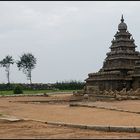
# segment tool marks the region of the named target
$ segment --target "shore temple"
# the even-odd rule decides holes
[[[138,88],[140,88],[140,52],[139,52],[135,50],[137,46],[135,45],[134,40],[131,34],[127,29],[127,26],[125,22],[124,21],[123,15],[122,15],[121,19],[121,23],[118,26],[118,30],[114,36],[113,40],[111,41],[110,52],[109,52],[106,54],[107,56],[104,61],[103,64],[102,68],[96,73],[90,73],[88,74],[88,78],[84,81],[86,81],[86,85],[85,88],[87,91],[90,87],[91,88],[102,91],[107,90],[107,91],[110,90],[114,91],[115,90],[119,91],[125,88],[127,91],[131,89],[135,90]]]

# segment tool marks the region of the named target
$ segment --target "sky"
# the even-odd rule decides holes
[[[123,13],[125,22],[128,26],[128,30],[133,36],[135,40],[135,44],[139,47],[135,50],[140,51],[140,20],[139,16],[140,10],[140,1],[63,1],[0,1],[0,61],[7,55],[11,55],[15,60],[19,60],[19,57],[24,53],[31,53],[37,58],[37,62],[36,67],[32,72],[32,83],[53,83],[57,82],[75,80],[84,82],[83,81],[88,77],[88,73],[96,72],[102,67],[104,59],[106,58],[106,53],[110,51],[111,42],[114,36],[118,29],[118,25],[120,22],[121,16]],[[10,81],[14,83],[29,83],[26,76],[23,72],[18,70],[16,64],[11,66],[10,75]],[[7,81],[6,73],[4,68],[0,66],[0,83],[6,83]]]

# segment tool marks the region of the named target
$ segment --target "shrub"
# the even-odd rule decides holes
[[[22,94],[23,92],[22,87],[20,85],[16,85],[14,89],[14,94]]]

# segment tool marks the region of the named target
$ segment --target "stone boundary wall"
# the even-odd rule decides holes
[[[126,110],[114,108],[110,108],[102,106],[90,105],[81,104],[75,103],[70,103],[69,106],[72,107],[79,107],[77,106],[82,107],[87,107],[91,108],[104,109],[116,111],[125,112],[131,113],[140,114],[140,112],[138,112]]]
[[[49,96],[51,93],[51,95],[55,94],[59,94],[57,95],[62,94],[72,94],[72,92],[48,92],[50,93],[45,93],[31,94],[19,94],[5,95],[0,95],[0,97],[18,97],[31,96]]]
[[[0,95],[0,97],[17,97],[30,96],[45,96],[44,93],[40,93],[38,94],[23,94],[11,95]]]
[[[86,129],[99,131],[112,132],[125,132],[136,133],[140,133],[140,126],[113,126],[107,125],[109,126],[105,125],[92,125],[76,124],[68,123],[60,122],[56,122],[46,121],[48,122],[44,121],[31,119],[26,119],[10,118],[0,118],[0,122],[14,122],[29,121],[34,121],[43,123],[47,124],[52,125],[62,126],[75,128]]]
[[[57,122],[46,122],[47,124],[54,125],[63,126],[76,128],[85,129],[100,131],[113,132],[127,132],[136,133],[140,133],[140,126],[113,126],[99,125],[90,125],[76,124],[69,123]]]

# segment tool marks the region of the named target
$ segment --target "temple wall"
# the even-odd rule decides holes
[[[114,60],[106,61],[103,66],[103,68],[117,67],[123,67],[121,66],[126,67],[124,66],[130,67],[134,67],[135,65],[135,60],[130,60],[132,59],[128,60],[123,59],[125,60],[121,60],[117,61],[119,60]]]
[[[133,81],[132,86],[134,90],[138,88],[140,88],[140,78],[137,78],[137,77],[133,79]]]
[[[86,86],[91,86],[89,87],[94,86],[95,86],[99,88],[99,90],[103,91],[104,90],[114,90],[112,91],[116,90],[120,91],[121,90],[124,88],[127,88],[125,89],[130,90],[132,87],[132,82],[131,81],[127,81],[119,80],[121,81],[115,80],[105,80],[107,81],[103,80],[105,81],[101,80],[103,81],[97,81],[87,82]],[[134,84],[135,86],[138,84]]]

